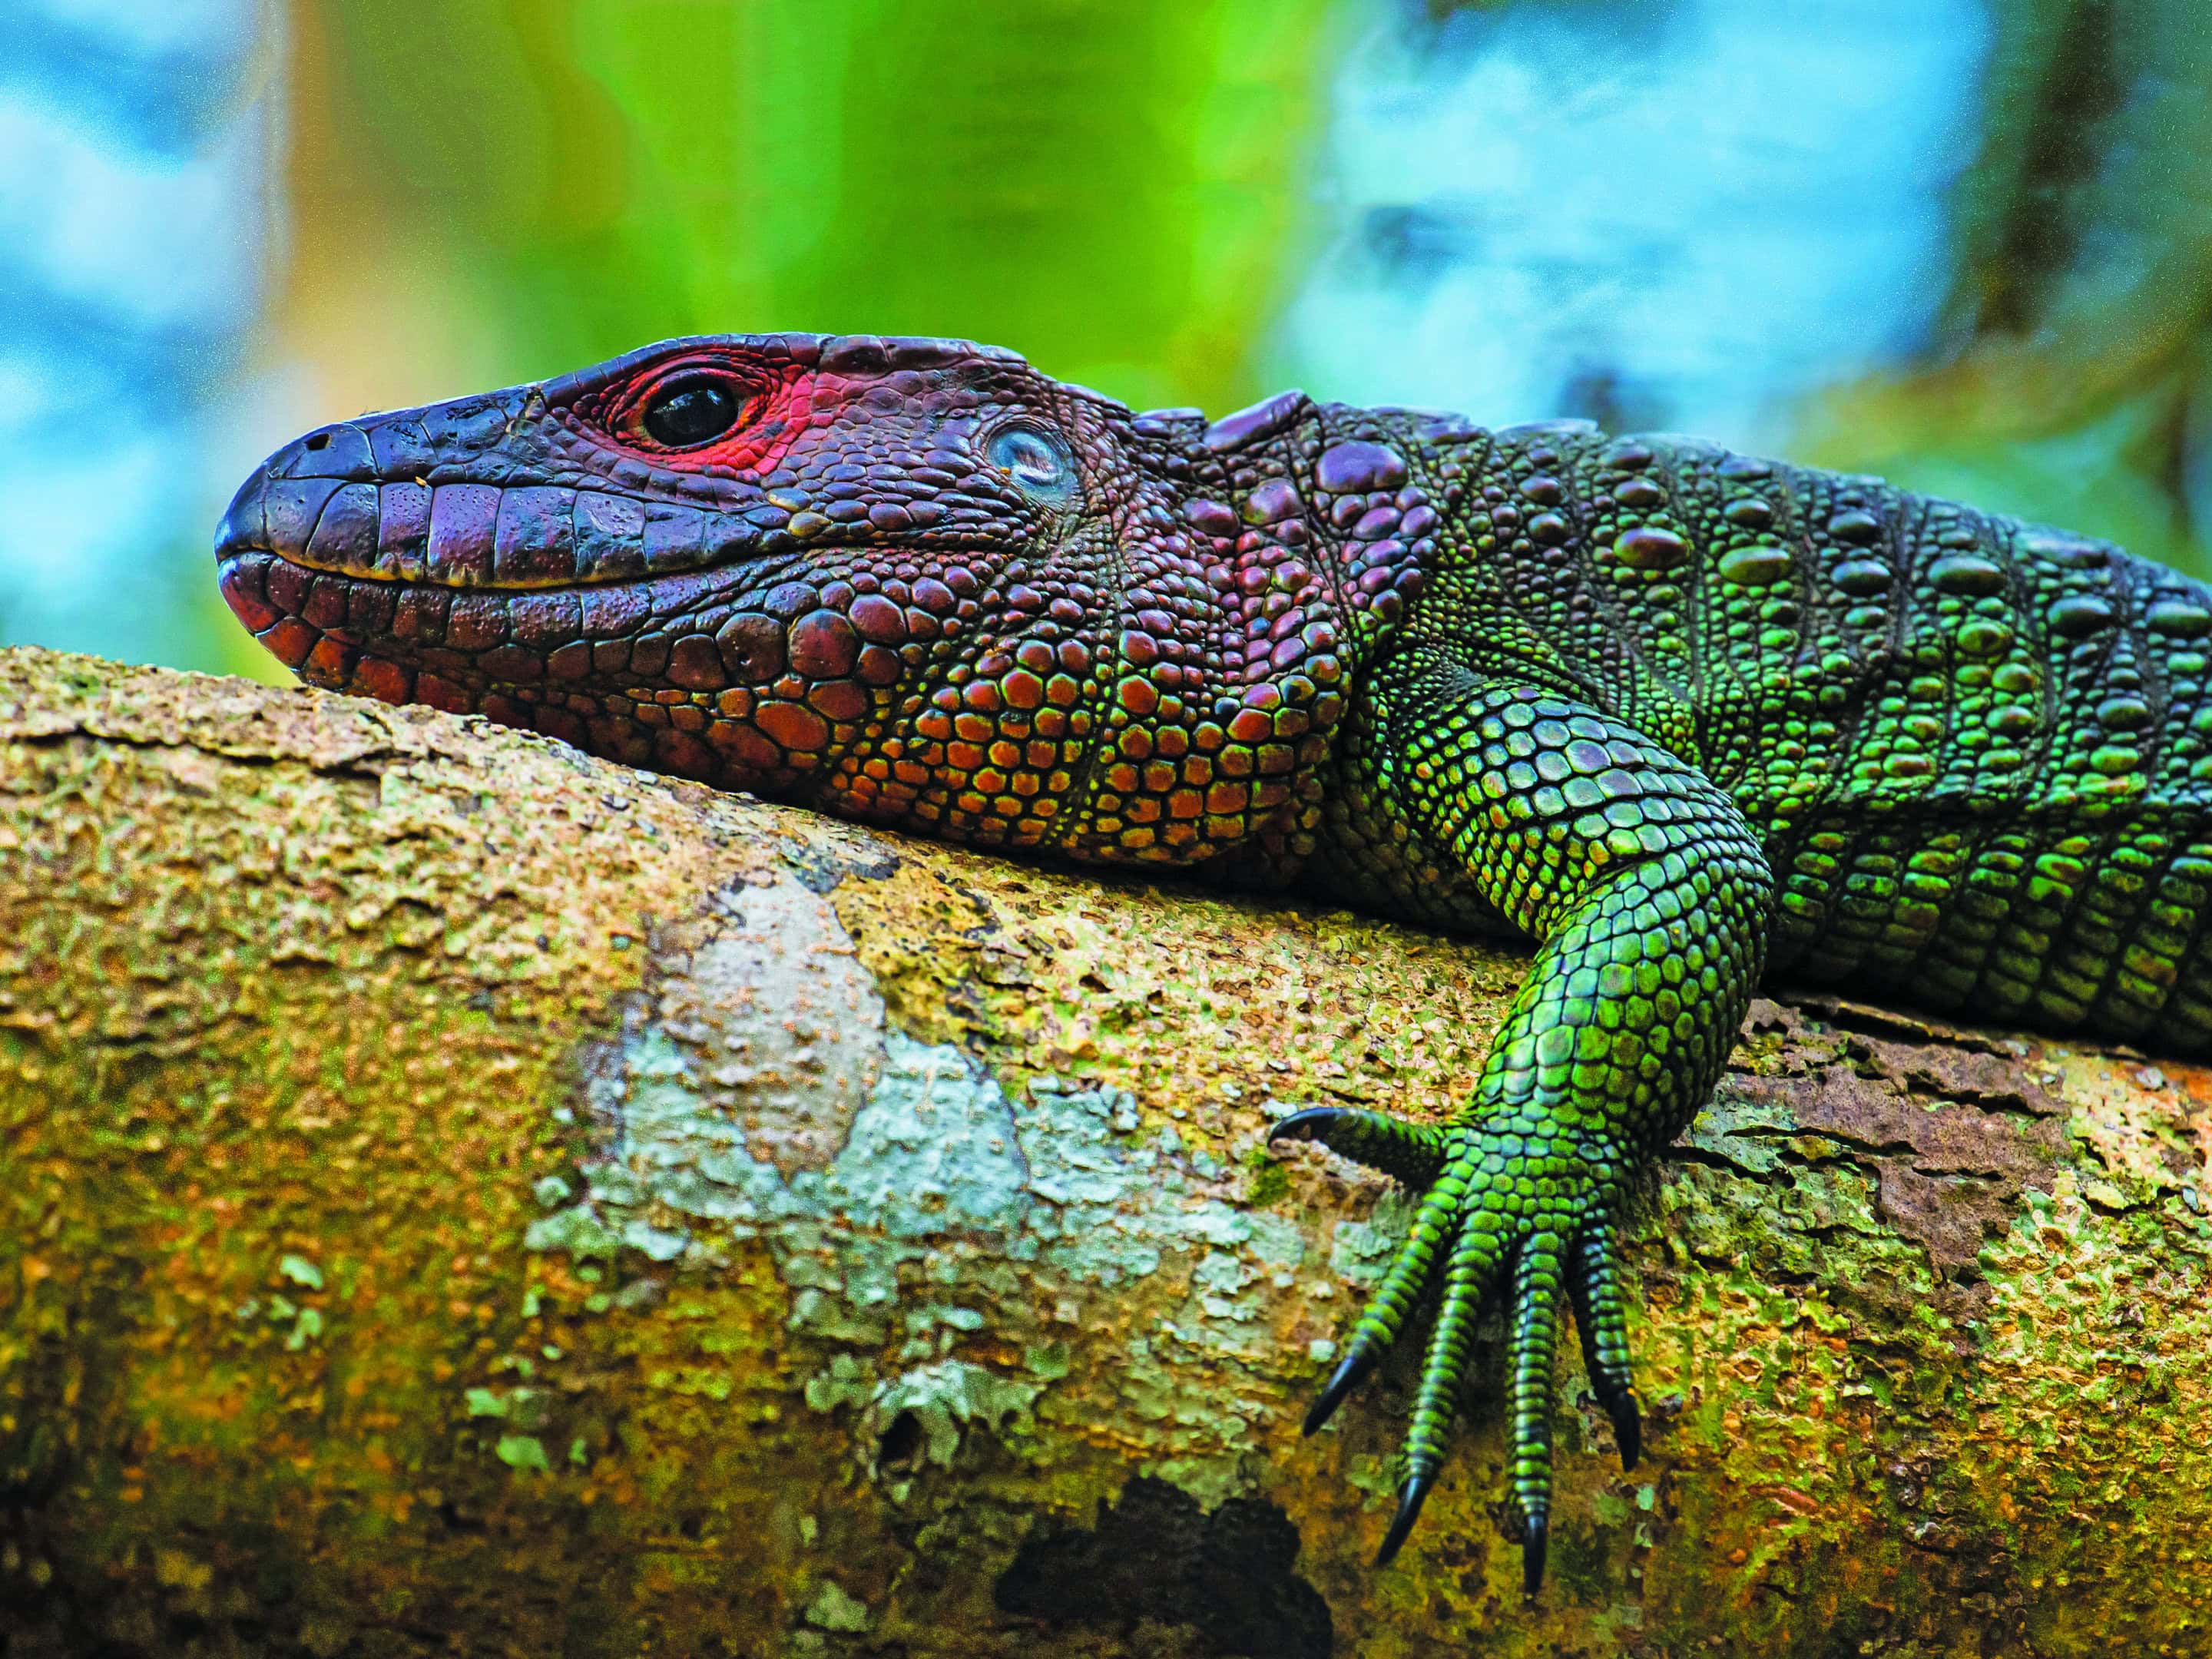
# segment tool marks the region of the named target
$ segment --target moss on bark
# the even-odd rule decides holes
[[[1827,999],[1761,1000],[1719,1098],[1649,1189],[1634,1256],[1646,1458],[1626,1478],[1577,1370],[1565,1378],[1553,1581],[1537,1607],[1520,1604],[1493,1400],[1470,1400],[1453,1462],[1399,1565],[1371,1572],[1410,1376],[1396,1364],[1310,1442],[1296,1420],[1406,1214],[1387,1184],[1312,1148],[1265,1149],[1280,1111],[1335,1100],[1440,1113],[1473,1070],[1522,964],[1512,955],[1309,904],[1268,904],[991,860],[647,776],[471,720],[21,650],[0,654],[0,1617],[13,1653],[1129,1655],[2212,1653],[2212,1073],[2105,1049],[1949,1027]]]

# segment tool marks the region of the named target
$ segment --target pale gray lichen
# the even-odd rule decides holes
[[[1216,1291],[1297,1268],[1304,1246],[1295,1224],[1188,1191],[1191,1178],[1164,1146],[1127,1146],[1114,1123],[1133,1103],[1119,1091],[1037,1088],[1019,1119],[996,1082],[959,1049],[886,1033],[879,1077],[830,1167],[786,1176],[752,1152],[746,1131],[693,1087],[684,1054],[662,1030],[648,1026],[626,1035],[618,1066],[600,1067],[592,1082],[594,1115],[611,1129],[605,1152],[580,1170],[580,1200],[532,1224],[531,1248],[596,1253],[606,1238],[649,1242],[652,1260],[714,1259],[720,1240],[767,1232],[788,1248],[784,1276],[795,1285],[840,1294],[851,1291],[850,1273],[805,1261],[866,1233],[900,1242],[978,1233],[999,1236],[1003,1260],[1053,1264],[1067,1278],[1109,1287],[1156,1270],[1163,1247],[1228,1253],[1203,1268],[1200,1282]]]
[[[965,1429],[978,1425],[1003,1437],[1019,1434],[1044,1383],[1013,1381],[981,1366],[952,1359],[919,1367],[883,1382],[876,1389],[861,1418],[871,1443],[878,1446],[900,1415],[911,1413],[920,1429],[923,1458],[942,1468],[951,1468]],[[870,1457],[870,1474],[878,1474],[877,1459]]]
[[[924,1429],[929,1462],[948,1464],[962,1432],[1025,1419],[1037,1395],[1067,1369],[1063,1359],[1017,1382],[954,1356],[958,1342],[1009,1318],[1075,1317],[1085,1297],[1156,1273],[1170,1255],[1188,1275],[1188,1290],[1127,1351],[1122,1410],[1172,1428],[1152,1470],[1215,1500],[1238,1486],[1235,1455],[1251,1449],[1250,1425],[1271,1407],[1215,1380],[1203,1395],[1180,1370],[1182,1355],[1227,1355],[1272,1368],[1275,1339],[1261,1290],[1286,1285],[1304,1261],[1305,1243],[1292,1220],[1239,1209],[1215,1192],[1170,1127],[1147,1140],[1130,1133],[1139,1118],[1131,1095],[1040,1079],[1019,1114],[991,1075],[961,1049],[883,1032],[866,1095],[827,1167],[779,1170],[717,1090],[702,1086],[697,1050],[652,1018],[637,1018],[591,1070],[587,1091],[600,1149],[577,1170],[576,1201],[538,1219],[528,1233],[531,1248],[605,1256],[619,1246],[682,1271],[713,1272],[738,1241],[763,1240],[791,1296],[789,1327],[842,1348],[805,1385],[808,1402],[820,1411],[860,1406],[866,1425],[912,1410]],[[909,1369],[878,1382],[883,1359]],[[928,1284],[953,1287],[955,1295],[915,1293]]]

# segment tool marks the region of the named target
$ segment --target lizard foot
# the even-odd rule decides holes
[[[1449,1127],[1407,1123],[1375,1113],[1318,1108],[1283,1120],[1269,1137],[1312,1139],[1412,1183],[1426,1183],[1410,1231],[1354,1328],[1344,1358],[1308,1413],[1304,1431],[1316,1431],[1395,1342],[1422,1291],[1442,1265],[1442,1297],[1419,1378],[1404,1454],[1400,1505],[1376,1556],[1386,1565],[1401,1549],[1443,1467],[1449,1425],[1465,1381],[1474,1331],[1485,1291],[1509,1278],[1507,1373],[1511,1486],[1523,1518],[1524,1591],[1533,1596],[1541,1583],[1548,1532],[1554,1354],[1563,1299],[1573,1306],[1592,1390],[1613,1422],[1625,1469],[1640,1455],[1640,1420],[1631,1376],[1624,1302],[1616,1269],[1613,1212],[1626,1164],[1606,1148],[1523,1115]]]

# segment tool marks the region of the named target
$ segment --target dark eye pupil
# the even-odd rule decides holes
[[[678,387],[659,396],[647,409],[643,423],[648,434],[659,443],[670,447],[685,447],[702,443],[728,430],[737,420],[738,402],[727,389],[718,384],[704,383]]]

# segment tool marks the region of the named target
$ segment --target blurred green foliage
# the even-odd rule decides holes
[[[1252,348],[1297,247],[1291,213],[1314,118],[1329,9],[1322,0],[1191,0],[1171,5],[1076,0],[298,0],[303,78],[309,85],[295,179],[307,283],[328,283],[362,254],[362,218],[374,220],[384,254],[436,264],[471,359],[453,379],[490,384],[553,373],[675,332],[784,329],[957,334],[1017,344],[1042,366],[1133,402],[1234,402],[1255,391]]]
[[[1300,216],[1337,9],[1327,0],[290,0],[282,289],[260,354],[291,378],[265,445],[331,415],[417,403],[558,373],[672,334],[785,330],[960,335],[1017,346],[1045,369],[1133,403],[1233,407],[1264,392],[1256,347],[1305,250]],[[224,665],[263,679],[283,673],[209,602]]]

